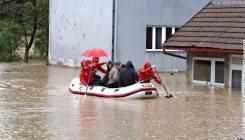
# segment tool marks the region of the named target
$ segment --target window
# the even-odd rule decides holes
[[[175,32],[176,32],[181,28],[175,28]]]
[[[211,80],[211,61],[209,60],[194,60],[194,75],[193,79],[195,80],[202,81],[210,82]]]
[[[156,30],[156,39],[155,43],[157,43],[155,45],[156,49],[161,49],[162,41],[162,28],[157,27]]]
[[[220,61],[215,61],[215,83],[224,83],[224,62]]]
[[[242,72],[241,70],[232,70],[232,88],[241,88],[241,84]]]
[[[147,27],[147,32],[146,30],[147,34],[146,32],[146,39],[147,37],[146,42],[146,49],[152,49],[152,27]]]
[[[193,72],[192,77],[193,75],[193,81],[194,83],[207,84],[223,86],[224,84],[224,59],[222,58],[210,58],[194,57],[193,62],[193,66],[192,70]]]
[[[241,55],[231,55],[231,60],[230,73],[230,77],[231,81],[230,82],[230,86],[233,88],[237,88],[241,89],[242,77],[242,72],[243,60],[243,56]]]
[[[172,35],[172,28],[166,28],[166,40],[168,40]]]
[[[147,27],[146,30],[146,49],[149,50],[157,50],[161,49],[161,45],[168,39],[172,36],[172,34],[179,28],[169,27],[158,27],[152,26],[154,27]]]

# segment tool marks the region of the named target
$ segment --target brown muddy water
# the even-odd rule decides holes
[[[245,131],[245,123],[243,110],[244,106],[243,99],[239,90],[231,92],[223,89],[186,85],[184,72],[172,75],[167,73],[161,75],[168,88],[176,97],[169,99],[163,97],[164,93],[161,87],[158,87],[161,95],[158,99],[141,100],[115,99],[110,99],[86,96],[86,99],[83,96],[70,94],[67,89],[69,83],[74,77],[78,75],[78,69],[50,66],[48,67],[42,64],[32,64],[12,63],[10,64],[0,64],[0,139],[6,140],[11,139],[33,139],[37,140],[42,139],[83,140],[107,140],[111,139],[124,140],[150,140],[150,139],[163,140],[235,140],[237,136],[241,136]]]

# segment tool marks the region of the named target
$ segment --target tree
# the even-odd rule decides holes
[[[48,0],[4,0],[1,2],[2,8],[0,11],[0,15],[2,20],[11,20],[15,23],[19,25],[20,26],[18,26],[21,31],[24,38],[25,49],[24,62],[28,64],[28,59],[29,51],[32,46],[33,42],[34,42],[36,33],[39,28],[48,28]]]
[[[38,50],[40,55],[40,58],[43,58],[41,59],[45,58],[45,54],[47,46],[46,48],[46,43],[47,45],[46,41],[47,43],[46,38],[46,30],[40,29],[39,29],[36,34],[35,45],[35,46],[34,50]]]
[[[21,34],[19,29],[18,31],[18,25],[10,21],[1,21],[0,24],[0,61],[9,61],[16,60],[16,58],[20,58],[15,53],[18,48],[19,47],[23,46],[23,42],[21,40]]]

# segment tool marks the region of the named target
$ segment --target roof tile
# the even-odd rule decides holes
[[[211,2],[198,13],[193,17],[169,39],[163,44],[163,47],[182,48],[180,47],[201,48],[213,48],[231,50],[242,50],[243,47],[242,40],[245,39],[245,1],[218,1],[216,2]]]

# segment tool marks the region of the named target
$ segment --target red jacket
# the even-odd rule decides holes
[[[155,76],[152,68],[147,66],[151,65],[149,64],[151,63],[147,61],[143,64],[145,65],[139,69],[138,72],[139,81],[143,81],[143,83],[149,83],[151,79],[155,79],[153,80],[159,84],[161,84],[161,80],[157,77]]]
[[[106,70],[103,68],[102,67],[103,64],[104,66],[105,62],[101,63],[99,63],[99,59],[95,57],[93,57],[92,62],[91,62],[93,67],[93,71],[95,71],[95,69],[99,70],[100,71],[105,74],[106,74],[107,70]]]
[[[80,77],[80,81],[83,85],[87,85],[89,77],[90,71],[90,69],[88,65],[89,65],[89,62],[85,60],[84,59],[81,63]],[[90,78],[89,82],[90,80],[90,82],[94,81],[94,77],[93,73],[91,73]]]

